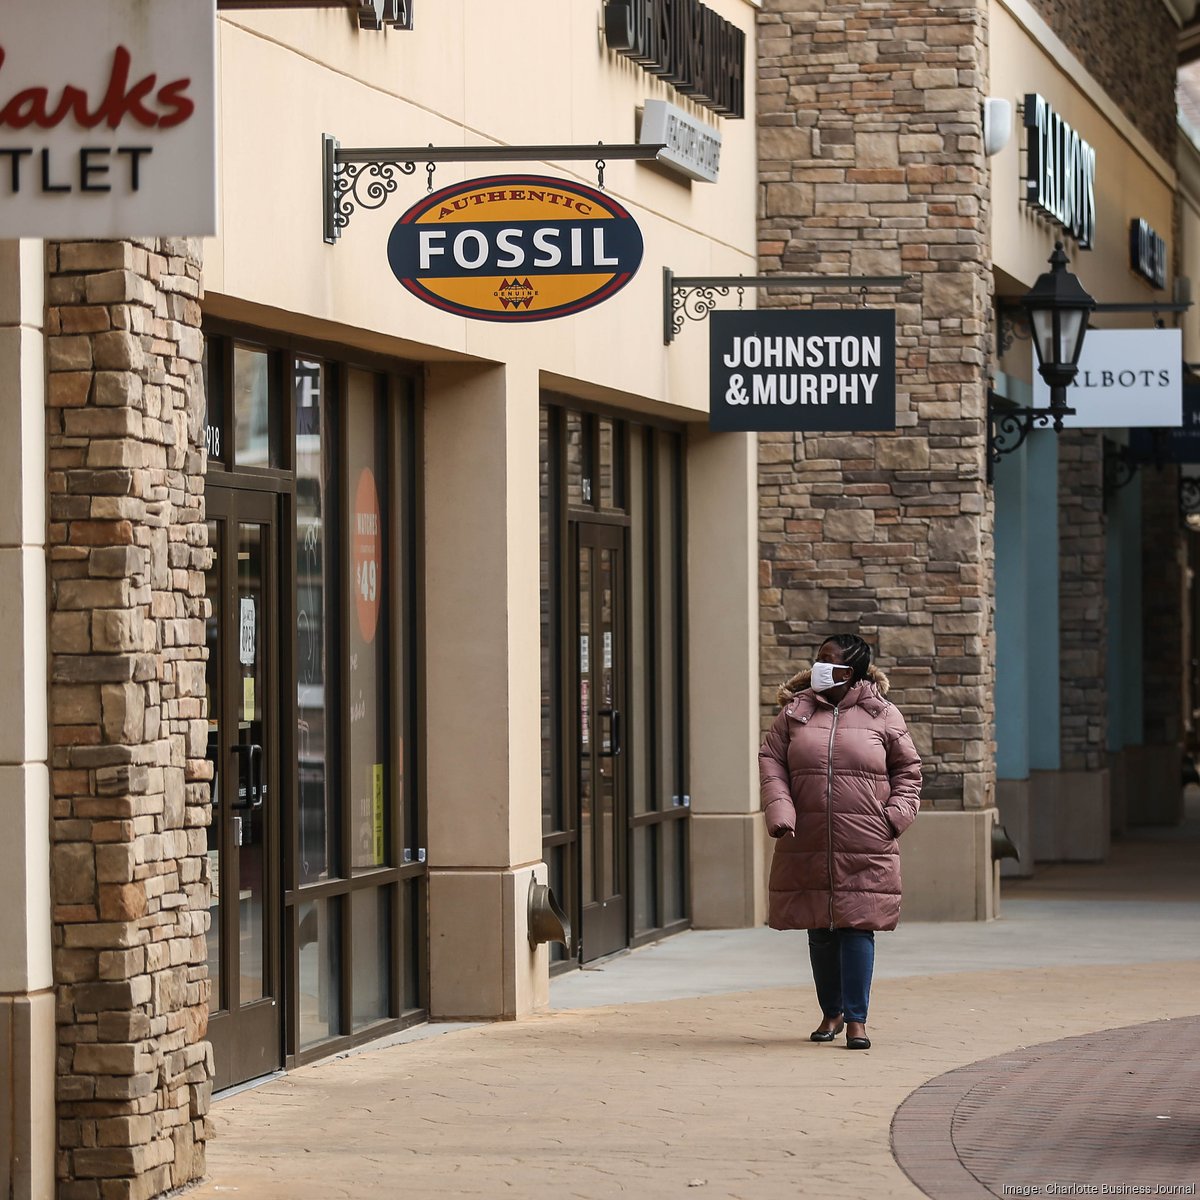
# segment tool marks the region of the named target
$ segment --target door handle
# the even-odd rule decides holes
[[[263,759],[263,747],[259,744],[252,744],[250,748],[249,763],[249,771],[251,779],[251,804],[253,808],[261,808],[264,800],[263,775],[262,763]]]
[[[609,751],[600,751],[601,757],[615,757],[621,754],[622,750],[621,739],[621,711],[614,708],[602,708],[598,710],[598,715],[602,717],[609,717],[611,721]]]
[[[231,746],[231,751],[240,759],[239,774],[239,798],[231,803],[231,809],[246,810],[262,807],[263,801],[262,774],[262,746],[258,744],[237,743]],[[240,798],[240,784],[244,777],[246,788],[246,798],[243,802]]]

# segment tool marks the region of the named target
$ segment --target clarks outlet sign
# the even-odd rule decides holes
[[[216,232],[214,65],[215,0],[5,0],[0,33],[0,237],[91,238],[164,235],[208,235]]]

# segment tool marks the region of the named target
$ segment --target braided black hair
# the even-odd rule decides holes
[[[868,643],[858,635],[846,633],[832,635],[825,639],[821,645],[831,644],[840,650],[844,665],[852,669],[851,683],[857,683],[865,679],[872,662],[872,652]]]

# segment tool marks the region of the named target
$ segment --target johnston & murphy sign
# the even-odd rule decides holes
[[[890,310],[806,310],[714,311],[710,316],[710,428],[722,431],[796,431],[817,432],[886,431],[895,429],[895,313]]]
[[[165,235],[210,235],[216,233],[215,82],[215,0],[173,0],[169,3],[136,0],[5,0],[0,32],[0,237],[94,238]]]

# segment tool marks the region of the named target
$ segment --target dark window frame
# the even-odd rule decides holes
[[[352,367],[375,374],[386,424],[388,479],[385,524],[391,532],[386,548],[390,594],[387,612],[389,679],[387,734],[390,748],[388,867],[349,872],[349,804],[340,803],[339,869],[331,878],[306,885],[298,882],[298,766],[292,734],[285,738],[285,772],[290,772],[288,801],[280,815],[284,995],[283,1058],[285,1070],[340,1052],[428,1019],[427,868],[415,853],[405,863],[404,852],[426,844],[425,784],[418,749],[424,734],[422,676],[424,620],[420,586],[421,453],[419,413],[422,401],[420,367],[326,341],[270,332],[240,323],[205,318],[203,329],[206,345],[216,345],[225,439],[231,428],[233,345],[265,351],[271,356],[271,388],[279,396],[281,467],[237,466],[231,449],[224,461],[209,459],[209,485],[279,491],[285,498],[280,529],[283,609],[295,631],[295,363],[297,359],[322,362],[328,394],[322,396],[323,414],[329,404],[340,478],[333,488],[337,528],[326,547],[324,602],[328,620],[338,622],[327,651],[326,673],[341,719],[329,730],[337,782],[345,797],[346,744],[344,724],[347,707],[339,701],[344,679],[345,615],[343,608],[346,502],[346,376]],[[323,898],[339,908],[340,1033],[299,1048],[297,923],[300,905]],[[353,892],[386,888],[389,907],[388,1016],[353,1030]],[[289,731],[295,720],[295,636],[281,638],[282,694],[292,698],[280,711],[281,726]],[[393,752],[399,736],[403,753]]]

